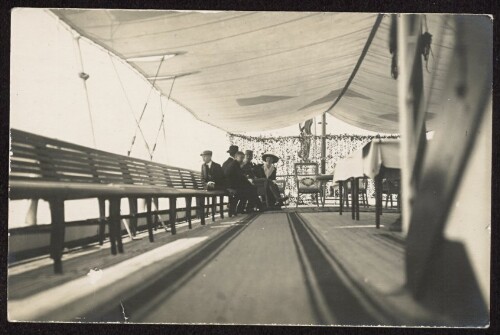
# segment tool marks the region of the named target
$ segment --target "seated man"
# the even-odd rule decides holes
[[[251,150],[246,150],[245,153],[245,158],[243,162],[242,169],[244,176],[249,179],[254,179],[255,177],[255,173],[254,171],[256,167],[256,164],[252,162],[253,158],[253,151]]]
[[[247,179],[243,173],[241,166],[244,156],[243,152],[239,151],[234,154],[234,160],[229,163],[224,171],[228,187],[236,190],[237,196],[239,201],[237,209],[238,213],[244,213],[244,207],[246,202],[248,201],[247,212],[252,212],[255,205],[261,210],[263,205],[257,195],[257,191],[256,186],[252,185],[251,180]]]
[[[213,189],[221,190],[225,189],[225,183],[224,174],[222,168],[219,164],[212,161],[212,151],[206,150],[200,153],[204,163],[201,169],[201,178],[205,189],[208,190],[215,190]]]

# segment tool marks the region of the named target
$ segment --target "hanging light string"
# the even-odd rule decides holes
[[[166,144],[166,139],[164,123],[164,116],[165,118],[163,107],[162,108],[161,95],[160,97],[160,105],[162,116],[161,120],[160,125],[157,132],[153,148],[150,155],[151,160],[153,159],[153,155],[155,151],[157,144],[158,138],[161,130],[163,127],[163,131],[165,142]],[[167,104],[164,109],[166,109],[170,100],[171,94],[175,83],[176,77],[174,77],[171,85],[167,99]]]
[[[80,44],[80,36],[75,37],[75,38],[78,54],[77,52],[81,70],[78,76],[82,79],[83,83],[86,100],[90,123],[94,148],[97,148],[96,141],[93,119],[88,91],[87,84],[86,86],[86,81],[89,77],[89,75],[84,71],[84,67],[82,54]]]
[[[140,116],[138,122],[138,126],[142,120],[152,92],[154,87],[160,70],[162,65],[165,58],[165,56],[164,55],[161,59],[160,63],[157,70],[150,88],[147,98]],[[137,132],[137,128],[136,126],[134,133],[130,147],[128,151],[128,156],[130,156],[133,147],[136,139]],[[150,154],[151,156],[151,152],[147,152]]]
[[[139,122],[134,113],[133,110],[129,97],[124,87],[123,83],[113,60],[111,53],[108,52],[108,54],[109,58],[121,87],[123,93],[128,104],[129,108],[129,110],[135,121],[137,128],[139,131],[143,139],[146,149],[149,155],[151,151]]]

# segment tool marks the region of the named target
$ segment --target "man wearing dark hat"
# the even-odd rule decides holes
[[[212,151],[208,150],[204,150],[200,155],[202,158],[204,163],[201,168],[201,178],[205,188],[207,190],[219,189],[220,190],[225,189],[225,183],[224,174],[221,166],[217,163],[212,161]]]
[[[251,211],[256,204],[262,210],[262,204],[258,197],[256,188],[245,176],[241,168],[241,164],[244,156],[243,152],[239,151],[237,146],[231,146],[228,151],[231,156],[225,163],[225,168],[223,167],[224,174],[226,178],[227,187],[236,190],[237,197],[239,201],[237,208],[238,213],[243,213],[245,205],[248,201],[247,211]]]
[[[230,145],[229,149],[227,152],[231,156],[223,163],[222,168],[222,169],[225,175],[227,176],[228,173],[227,172],[228,167],[234,162],[234,159],[235,155],[239,150],[238,146],[234,145]]]

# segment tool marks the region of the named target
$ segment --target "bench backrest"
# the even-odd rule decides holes
[[[22,180],[82,183],[152,185],[178,188],[203,189],[200,172],[174,167],[158,163],[115,154],[45,137],[11,128],[11,136],[10,179]]]

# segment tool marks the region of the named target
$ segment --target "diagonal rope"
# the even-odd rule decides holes
[[[93,119],[88,91],[88,89],[86,83],[87,78],[88,80],[88,75],[85,73],[84,68],[83,59],[80,44],[80,36],[79,36],[75,38],[78,51],[78,54],[81,72],[80,70],[80,77],[83,81],[84,90],[86,99],[87,107],[89,115],[90,123],[92,134],[94,148],[97,148],[96,141],[95,131],[94,126]]]
[[[144,134],[139,122],[134,113],[133,110],[131,103],[120,76],[110,53],[108,52],[109,57],[117,78],[120,84],[121,88],[129,107],[130,112],[134,119],[137,127],[144,141],[144,143],[148,152],[148,154],[151,154],[151,151]]]
[[[161,60],[155,75],[149,92],[144,106],[138,121],[138,125],[139,125],[143,117],[150,98],[152,92],[156,82],[158,75],[159,72],[165,58],[165,56],[164,55],[161,59]],[[136,139],[137,133],[137,128],[136,126],[130,147],[128,151],[128,156],[130,156],[130,154],[134,145]],[[150,154],[151,156],[151,152],[147,152]]]
[[[159,135],[162,128],[163,128],[163,133],[166,144],[166,137],[164,123],[164,118],[165,116],[161,101],[161,95],[160,97],[160,104],[162,116],[159,128],[157,132],[154,144],[152,151],[150,155],[151,160],[153,159],[153,155],[156,148]],[[174,77],[170,88],[169,94],[167,98],[167,105],[170,100],[171,94],[175,83],[176,77]],[[167,106],[166,104],[165,108],[165,110]]]

